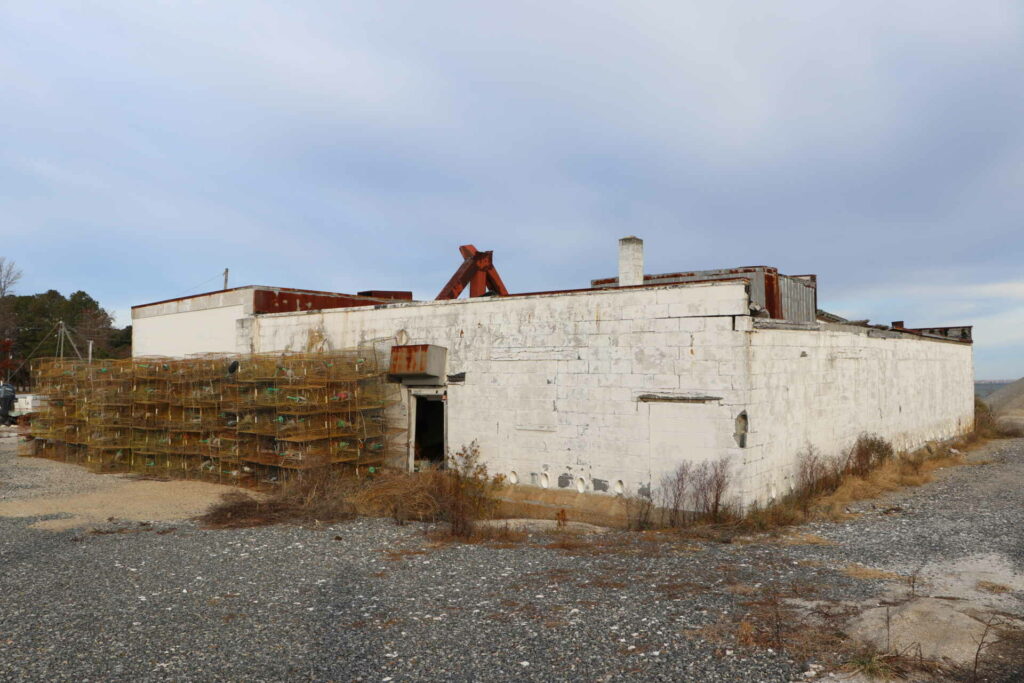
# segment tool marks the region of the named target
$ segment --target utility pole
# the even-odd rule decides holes
[[[223,289],[226,290],[228,289],[228,285],[229,269],[225,267],[224,274],[224,282]]]

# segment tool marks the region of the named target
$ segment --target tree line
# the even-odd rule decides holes
[[[17,385],[30,385],[29,364],[25,363],[17,373],[12,374],[28,358],[50,357],[58,355],[59,342],[56,331],[59,321],[63,321],[78,350],[85,356],[88,340],[93,341],[93,358],[129,357],[131,352],[131,325],[121,328],[115,327],[112,315],[85,291],[75,291],[66,297],[56,290],[30,295],[18,295],[13,290],[22,277],[22,272],[13,261],[0,256],[0,349],[4,353],[0,363],[0,379],[8,379]],[[65,343],[64,356],[74,356],[75,352],[69,343]]]

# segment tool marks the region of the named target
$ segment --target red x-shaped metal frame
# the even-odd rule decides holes
[[[464,259],[463,263],[437,296],[436,300],[457,299],[468,283],[470,289],[470,297],[481,297],[491,293],[501,296],[508,296],[508,292],[493,264],[493,251],[480,252],[472,245],[464,245],[459,247],[460,252]]]

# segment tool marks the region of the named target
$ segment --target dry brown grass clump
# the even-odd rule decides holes
[[[397,471],[385,471],[370,480],[352,495],[353,503],[360,514],[368,516],[390,517],[400,524],[413,520],[436,520],[440,513],[440,505],[436,493],[439,487],[440,471],[428,471],[417,473]]]
[[[891,572],[863,566],[858,564],[852,564],[843,569],[843,573],[853,578],[869,580],[897,580],[903,578],[898,574]]]
[[[474,524],[471,535],[463,537],[455,537],[451,531],[450,527],[436,527],[427,529],[424,533],[431,543],[431,547],[441,547],[455,541],[470,544],[485,544],[495,548],[510,548],[515,547],[525,542],[529,536],[527,532],[513,527],[506,523],[501,525],[490,525]]]
[[[1003,594],[1011,592],[1012,589],[1005,585],[983,580],[979,580],[976,585],[976,589],[994,594]]]
[[[907,486],[919,486],[932,481],[936,470],[966,464],[964,455],[947,446],[931,446],[913,453],[896,453],[891,443],[876,435],[862,433],[846,454],[833,458],[825,457],[812,447],[799,455],[792,490],[780,500],[768,506],[753,505],[740,515],[727,503],[727,490],[731,480],[727,460],[697,467],[685,462],[661,481],[657,506],[649,499],[627,499],[631,528],[638,530],[657,527],[687,530],[691,534],[699,528],[718,528],[735,533],[772,531],[821,517],[839,519],[847,516],[846,506],[855,501],[869,499]],[[966,447],[978,441],[966,437],[957,442],[958,447]]]
[[[471,539],[474,534],[474,521],[492,517],[498,503],[497,495],[504,485],[503,476],[490,477],[485,466],[479,460],[479,451],[475,442],[449,457],[448,469],[416,473],[392,472],[373,479],[353,496],[353,501],[360,514],[375,516],[391,516],[400,524],[410,520],[448,522],[452,536],[462,539]]]
[[[267,496],[258,498],[241,492],[226,493],[223,501],[199,519],[208,528],[250,527],[281,523],[331,523],[351,518],[357,515],[391,517],[401,524],[411,520],[448,522],[451,536],[466,540],[496,536],[498,532],[483,532],[474,536],[474,522],[491,516],[497,504],[496,494],[504,485],[501,477],[490,478],[485,467],[479,461],[479,452],[475,443],[450,456],[448,469],[416,473],[385,471],[359,479],[349,470],[327,465],[303,471]]]
[[[923,485],[933,480],[935,470],[965,464],[964,456],[945,446],[921,450],[908,454],[897,454],[888,442],[874,435],[861,435],[847,454],[840,458],[828,459],[811,447],[798,457],[794,489],[778,503],[765,508],[753,507],[740,525],[755,531],[765,531],[821,517],[840,519],[846,516],[846,505],[856,501],[870,499],[901,488]]]
[[[314,468],[300,472],[292,479],[282,484],[270,496],[256,497],[236,490],[223,495],[221,503],[213,507],[198,520],[207,528],[241,528],[263,526],[280,523],[332,523],[353,518],[357,513],[349,498],[359,485],[359,481],[343,470],[328,465]]]

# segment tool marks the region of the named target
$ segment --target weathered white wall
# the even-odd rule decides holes
[[[428,343],[448,347],[448,374],[466,372],[465,383],[448,386],[448,445],[455,449],[476,439],[492,473],[515,474],[521,483],[570,488],[615,492],[618,481],[628,494],[644,489],[680,458],[705,458],[714,453],[740,454],[731,435],[745,376],[748,300],[743,283],[730,283],[417,303],[300,314],[263,315],[240,322],[238,350],[259,352],[312,349],[322,337],[329,347],[347,347],[377,339],[387,348],[401,335],[409,344]],[[655,403],[638,400],[641,394],[654,393],[710,396],[709,403]]]
[[[903,334],[847,326],[825,325],[816,330],[780,329],[754,329],[750,338],[749,443],[744,451],[747,498],[765,499],[785,493],[792,486],[792,475],[799,453],[812,446],[826,456],[836,456],[848,449],[862,432],[873,433],[890,440],[897,449],[913,449],[931,440],[953,437],[973,428],[974,402],[972,347],[966,344],[925,339]]]
[[[133,308],[132,313],[132,356],[162,355],[169,356],[182,356],[200,353],[235,352],[237,340],[237,321],[252,313],[253,288],[244,288]]]
[[[787,330],[750,317],[744,284],[724,282],[623,290],[607,289],[558,294],[411,303],[310,312],[252,316],[243,303],[221,300],[204,309],[135,317],[135,355],[181,355],[212,351],[259,352],[345,348],[376,341],[383,351],[397,342],[447,347],[447,374],[466,373],[465,382],[448,385],[448,445],[452,450],[476,440],[491,472],[516,476],[521,483],[598,491],[634,493],[652,490],[682,460],[701,461],[727,457],[733,465],[732,494],[742,502],[763,501],[787,492],[798,455],[811,445],[827,456],[841,453],[863,432],[877,433],[904,449],[967,431],[973,424],[972,346],[856,327],[812,324]],[[746,448],[739,447],[735,436],[737,415],[745,411],[749,420]]]

